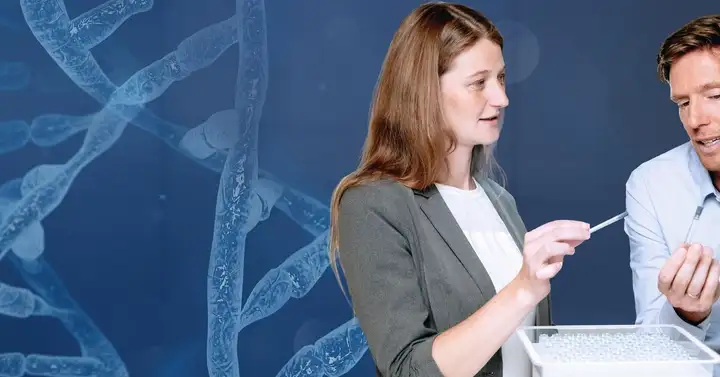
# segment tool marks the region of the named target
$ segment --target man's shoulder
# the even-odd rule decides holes
[[[631,172],[628,182],[636,180],[642,180],[646,182],[660,181],[664,181],[669,178],[675,178],[688,173],[689,163],[689,157],[692,150],[692,146],[689,141],[662,153],[642,163]]]

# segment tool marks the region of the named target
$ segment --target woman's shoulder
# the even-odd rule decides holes
[[[371,212],[380,218],[383,218],[386,222],[405,229],[408,226],[403,224],[412,223],[411,204],[413,193],[411,189],[396,181],[391,179],[382,179],[369,182],[365,182],[348,188],[342,196],[340,201],[339,212],[341,217],[362,219],[360,218],[366,218]]]
[[[407,206],[407,200],[412,196],[411,189],[392,179],[379,179],[352,186],[346,190],[341,199],[341,205],[346,207],[346,205],[367,207],[384,208],[402,206]]]

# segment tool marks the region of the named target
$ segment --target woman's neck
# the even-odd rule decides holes
[[[447,158],[447,168],[442,180],[439,183],[465,190],[472,190],[476,188],[471,172],[471,165],[472,149],[465,151],[464,148],[457,147]]]

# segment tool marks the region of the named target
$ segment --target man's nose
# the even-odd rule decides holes
[[[709,112],[706,108],[705,104],[695,102],[697,103],[691,103],[689,107],[687,121],[688,126],[694,128],[698,128],[708,124],[710,122],[709,118]]]

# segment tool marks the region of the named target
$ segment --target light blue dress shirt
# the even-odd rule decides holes
[[[690,325],[681,319],[658,289],[658,273],[673,251],[684,242],[698,206],[704,206],[701,216],[694,224],[690,243],[699,243],[712,248],[717,259],[720,255],[720,194],[713,184],[709,173],[702,165],[692,145],[688,142],[662,154],[642,164],[632,172],[626,184],[626,208],[628,212],[624,228],[630,243],[630,263],[634,293],[637,324],[675,324],[685,329],[714,350],[720,350],[720,305],[716,302],[708,319],[696,326]],[[717,376],[719,368],[714,369]]]

